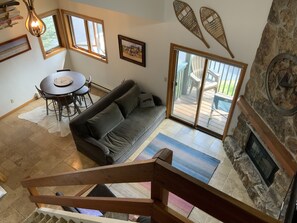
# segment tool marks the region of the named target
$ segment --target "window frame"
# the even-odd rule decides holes
[[[63,30],[63,26],[61,16],[60,10],[59,9],[55,9],[41,14],[39,15],[41,19],[45,18],[46,17],[52,16],[53,18],[56,31],[59,44],[59,46],[53,48],[47,51],[46,51],[41,37],[38,37],[38,39],[40,46],[44,59],[46,59],[55,55],[65,50],[66,50],[66,46],[65,35]]]
[[[105,29],[103,20],[87,16],[73,12],[65,10],[61,10],[67,38],[68,48],[75,51],[99,60],[103,62],[108,63],[107,49],[106,44]],[[102,29],[103,33],[105,50],[105,55],[98,54],[92,51],[91,41],[90,36],[88,25],[88,21],[98,23],[102,25]],[[85,29],[88,48],[88,50],[87,50],[76,45],[75,44],[75,36],[73,32],[72,23],[70,16],[73,16],[84,20],[84,27]]]

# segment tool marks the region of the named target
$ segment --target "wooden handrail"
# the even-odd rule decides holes
[[[161,186],[200,209],[216,218],[224,222],[237,223],[258,222],[256,223],[273,222],[279,222],[279,221],[241,202],[218,190],[188,175],[166,163],[160,160],[156,161],[154,180],[152,181],[157,181]]]
[[[149,160],[94,168],[87,170],[78,171],[73,173],[59,174],[46,177],[31,179],[23,179],[22,185],[28,188],[31,194],[30,199],[32,202],[84,208],[96,209],[108,211],[151,216],[151,223],[173,223],[192,222],[171,209],[167,206],[168,196],[168,191],[173,193],[221,221],[229,223],[247,223],[251,222],[264,223],[279,223],[281,222],[233,198],[190,176],[171,166],[172,156],[172,150],[164,149]],[[142,181],[148,181],[152,182],[151,193],[151,199],[119,198],[88,197],[50,196],[38,195],[34,187],[47,186],[57,186],[112,183],[133,182],[140,182]]]
[[[132,163],[127,163],[104,166],[81,170],[73,172],[64,173],[52,175],[46,177],[32,178],[26,178],[21,182],[23,187],[35,187],[58,186],[83,185],[92,184],[118,183],[122,183],[143,182],[151,181],[153,178],[154,167],[156,158],[148,160],[136,161]]]

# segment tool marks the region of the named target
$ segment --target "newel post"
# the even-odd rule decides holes
[[[162,202],[162,203],[167,206],[168,204],[168,198],[169,192],[160,186],[161,185],[154,180],[152,180],[151,185],[151,197],[154,201],[155,200]],[[154,155],[153,159],[161,159],[161,160],[170,164],[172,164],[173,154],[174,153],[170,150],[166,148],[164,148]]]

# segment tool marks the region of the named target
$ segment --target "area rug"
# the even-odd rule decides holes
[[[173,151],[173,160],[172,165],[176,168],[201,181],[208,184],[214,172],[219,165],[220,161],[215,158],[208,155],[192,148],[180,142],[161,133],[159,133],[147,147],[143,151],[135,160],[140,160],[151,159],[159,150],[163,148],[167,148]],[[188,216],[194,206],[175,195],[169,192],[169,199],[168,206],[183,215]],[[143,188],[150,190],[150,183],[140,183]]]
[[[70,133],[69,122],[69,118],[67,117],[62,117],[61,121],[57,120],[55,112],[51,108],[52,112],[51,110],[47,116],[46,111],[46,106],[44,105],[45,106],[40,106],[28,112],[23,113],[18,116],[18,118],[33,122],[44,128],[48,130],[49,133],[56,133],[60,134],[61,137],[65,137]],[[99,96],[91,95],[93,102],[95,102],[101,98]],[[79,107],[81,111],[85,110],[85,106],[80,106],[82,107]],[[89,103],[90,103],[88,98],[86,98],[88,104]],[[72,118],[76,116],[77,114],[76,115],[72,117]]]

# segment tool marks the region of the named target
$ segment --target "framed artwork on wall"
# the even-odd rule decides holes
[[[118,35],[119,48],[120,58],[139,65],[145,67],[146,65],[146,59],[145,55],[146,51],[145,43],[131,38],[120,35]]]
[[[0,43],[0,62],[1,62],[13,57],[30,50],[31,48],[27,35],[23,35],[16,38]]]

